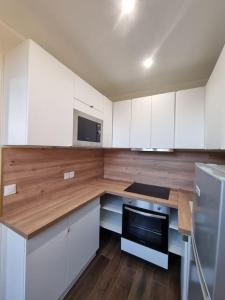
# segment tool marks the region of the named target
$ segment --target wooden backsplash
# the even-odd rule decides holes
[[[3,148],[3,185],[17,183],[17,193],[4,199],[5,203],[11,203],[16,202],[21,199],[36,199],[40,194],[48,192],[60,190],[77,183],[87,182],[91,179],[97,177],[102,177],[121,180],[136,181],[144,183],[153,184],[188,190],[193,190],[194,170],[194,162],[201,162],[225,164],[225,152],[208,152],[176,151],[172,153],[155,153],[133,152],[129,150],[122,150],[116,149],[106,150],[59,148]],[[64,172],[73,171],[77,172],[72,180],[64,180],[63,177]]]
[[[194,180],[194,163],[199,162],[225,164],[225,152],[183,151],[177,151],[169,153],[145,152],[135,152],[128,150],[104,150],[104,177],[106,178],[140,182],[142,183],[158,185],[187,190],[193,190]]]
[[[17,194],[9,196],[4,201],[14,202],[26,197],[31,198],[36,197],[41,194],[54,190],[56,191],[77,183],[86,182],[91,179],[97,177],[103,177],[103,150],[70,149],[68,148],[3,148],[3,185],[17,183]],[[72,171],[75,170],[75,178],[68,180],[63,180],[64,172]]]

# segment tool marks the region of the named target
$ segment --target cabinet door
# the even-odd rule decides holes
[[[175,110],[175,93],[168,93],[152,96],[152,121],[151,144],[151,148],[174,148],[174,132]]]
[[[104,96],[102,95],[94,88],[85,81],[78,76],[76,75],[74,75],[74,97],[78,100],[93,108],[101,112],[103,112],[103,98]]]
[[[5,117],[4,115],[5,126],[3,134],[3,143],[7,145],[27,145],[27,101],[28,79],[28,41],[25,41],[12,50],[5,56],[4,63],[4,103]]]
[[[131,126],[130,139],[130,147],[135,148],[148,148],[150,147],[151,125],[151,97],[143,97],[141,98],[137,98],[132,100]]]
[[[29,80],[28,129],[28,145],[35,145],[58,146],[72,146],[73,121],[73,112],[72,108],[73,94],[73,73],[62,64],[35,43],[30,40],[29,47],[29,67],[28,76]]]
[[[26,278],[26,300],[38,300],[43,299],[54,300],[59,298],[68,286],[67,261],[67,220],[63,219],[61,222],[57,223],[36,236],[28,240],[27,249]]]
[[[107,148],[111,148],[112,146],[112,101],[108,100],[110,99],[105,98],[104,100],[103,109],[103,147]]]
[[[130,146],[130,135],[131,115],[131,100],[124,100],[126,101],[115,102],[113,106],[113,147],[120,148],[129,148]]]
[[[175,128],[175,148],[186,149],[204,149],[204,123],[205,101],[205,96],[204,87],[197,88],[186,90],[176,92],[176,105]]]
[[[100,210],[99,199],[82,208],[69,217],[69,223],[68,246],[69,274],[69,281],[70,283],[76,279],[87,265],[96,252],[99,247],[99,237],[100,215]]]
[[[225,149],[225,102],[224,98],[225,92],[225,48],[223,48],[222,52],[210,77],[207,83],[206,88],[206,145],[206,149]]]

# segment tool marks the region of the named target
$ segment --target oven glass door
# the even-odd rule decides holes
[[[132,241],[162,252],[164,253],[168,253],[168,217],[167,215],[127,205],[123,205],[123,221],[122,236],[127,239]]]
[[[80,141],[84,141],[93,142],[97,143],[100,142],[101,132],[101,124],[97,122],[90,120],[81,116],[78,116],[78,128],[77,139]]]

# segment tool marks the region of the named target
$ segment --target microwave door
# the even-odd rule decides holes
[[[74,110],[74,130],[73,143],[75,146],[90,147],[101,147],[102,145],[102,137],[101,132],[102,134],[103,121],[92,116],[86,114],[77,110]]]
[[[79,116],[78,119],[78,140],[80,141],[97,142],[97,126],[96,122],[93,121]]]

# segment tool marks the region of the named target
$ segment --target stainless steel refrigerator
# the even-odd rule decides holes
[[[195,197],[193,205],[193,231],[191,240],[192,242],[191,248],[189,276],[188,300],[194,300],[208,299],[215,300],[225,300],[225,166],[214,165],[210,164],[196,164],[195,193]]]

